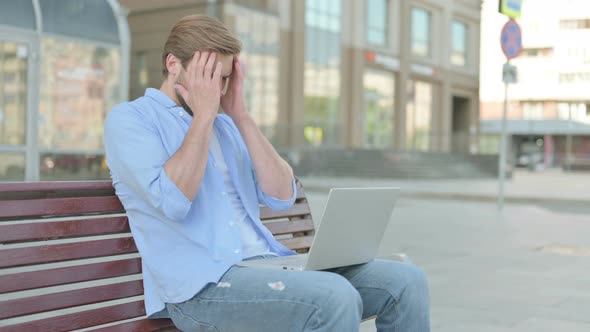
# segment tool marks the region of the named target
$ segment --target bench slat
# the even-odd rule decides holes
[[[54,192],[89,190],[91,191],[98,190],[112,190],[114,194],[114,189],[110,180],[98,180],[96,181],[50,181],[28,182],[14,182],[0,183],[0,193],[29,192],[33,193],[38,192]]]
[[[135,280],[126,282],[93,287],[61,292],[0,302],[0,319],[3,319],[49,311],[107,301],[141,295],[143,294],[142,280]]]
[[[277,222],[268,222],[264,224],[274,236],[279,235],[303,232],[314,231],[314,225],[312,219],[300,219],[302,220],[297,220]]]
[[[280,242],[288,248],[292,250],[310,249],[308,248],[310,248],[313,241],[313,236],[303,236],[301,237],[297,237],[279,240],[279,243]]]
[[[261,220],[265,220],[283,218],[293,217],[300,216],[305,216],[310,215],[310,211],[309,207],[307,203],[295,203],[290,209],[281,211],[276,211],[271,209],[267,207],[261,207],[260,212],[260,216]]]
[[[0,222],[0,243],[23,241],[31,241],[63,238],[84,236],[114,234],[119,233],[126,233],[130,232],[129,225],[125,216],[118,217],[89,219],[72,220],[53,222],[32,223],[12,225],[4,225]]]
[[[44,270],[26,272],[4,275],[0,275],[0,294],[4,293],[27,290],[44,287],[63,285],[71,283],[88,281],[137,274],[142,272],[140,257],[129,259],[89,264],[85,265],[73,266]]]
[[[125,323],[108,327],[97,329],[92,331],[109,332],[134,332],[157,331],[170,331],[179,332],[180,330],[176,329],[174,325],[170,319],[150,319],[146,318],[141,320]]]
[[[69,182],[0,183],[0,243],[9,243],[112,234],[129,233],[127,217],[105,216],[114,213],[124,213],[123,207],[115,195],[110,181],[81,181]],[[142,300],[123,304],[0,327],[0,332],[11,331],[67,331],[111,323],[116,324],[97,331],[117,332],[121,331],[178,331],[169,319],[153,320],[145,318],[145,308]],[[141,273],[141,258],[130,258],[121,260],[10,274],[0,276],[0,294],[5,293]],[[138,252],[131,236],[123,238],[54,244],[22,248],[0,249],[0,269],[132,253]],[[0,320],[42,312],[140,295],[144,292],[141,279],[117,284],[99,286],[0,302]],[[293,234],[297,237],[279,240],[290,249],[301,251],[308,250],[313,240],[314,227],[302,184],[297,180],[298,192],[296,202],[292,208],[286,211],[273,211],[265,207],[261,208],[261,219],[268,221],[265,225],[274,235]],[[17,220],[63,216],[90,215],[106,215],[99,218],[3,225],[2,220]],[[122,320],[143,317],[134,322],[118,323]],[[288,221],[273,221],[281,218],[296,219]]]
[[[124,209],[117,196],[100,196],[98,197],[55,198],[30,200],[0,200],[0,218],[5,219],[13,219],[37,217],[58,216],[95,213],[123,213]]]
[[[97,309],[80,312],[54,317],[21,323],[4,327],[0,327],[0,332],[12,332],[16,331],[39,332],[49,331],[56,332],[62,332],[94,326],[142,316],[146,315],[143,301],[136,301]]]
[[[303,189],[303,187],[298,187],[297,190],[297,195],[296,200],[306,199],[304,198],[306,198],[305,193]]]
[[[133,253],[138,252],[132,237],[122,238],[100,240],[81,242],[57,244],[22,248],[8,249],[0,250],[0,268],[15,267],[19,266],[36,264],[57,262],[78,259]]]

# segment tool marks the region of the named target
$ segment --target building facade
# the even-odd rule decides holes
[[[18,1],[0,1],[0,181],[80,179],[95,179],[108,178],[108,171],[103,163],[103,127],[106,114],[116,104],[128,99],[128,72],[129,37],[125,10],[114,0],[22,0]]]
[[[543,167],[568,166],[578,160],[590,160],[590,95],[587,90],[590,83],[590,2],[583,0],[570,0],[558,3],[550,0],[537,0],[523,2],[522,18],[517,21],[521,24],[523,49],[518,58],[511,61],[518,69],[518,82],[509,86],[508,129],[510,137],[510,156],[513,164],[522,166]],[[497,12],[497,1],[486,0],[483,5],[482,16],[482,40],[498,40],[498,43],[486,43],[482,47],[481,88],[481,114],[482,148],[492,152],[496,152],[504,99],[504,88],[501,79],[502,64],[505,60],[500,50],[499,39],[500,31],[507,18]]]
[[[229,25],[243,43],[242,59],[247,64],[246,98],[249,110],[270,140],[280,149],[335,147],[476,153],[479,118],[479,56],[480,0],[220,0],[216,1],[182,0],[161,1],[121,0],[121,4],[129,9],[129,22],[132,39],[130,83],[130,98],[142,96],[146,87],[159,87],[161,83],[161,50],[171,27],[182,16],[199,13],[216,16]]]

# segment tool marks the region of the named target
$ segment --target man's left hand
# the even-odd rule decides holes
[[[243,90],[244,74],[237,54],[233,59],[233,68],[231,77],[229,79],[229,85],[225,94],[221,96],[220,104],[224,112],[231,117],[234,122],[238,122],[244,117],[248,115],[246,110]]]

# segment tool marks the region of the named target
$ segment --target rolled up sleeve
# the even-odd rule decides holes
[[[228,125],[230,130],[247,162],[247,165],[250,169],[252,173],[252,178],[255,185],[259,204],[266,206],[274,210],[285,210],[293,206],[297,196],[297,187],[295,178],[292,179],[293,196],[287,200],[282,200],[264,193],[257,178],[253,163],[245,142],[234,122],[226,114],[219,117],[224,120]]]
[[[296,199],[297,195],[297,188],[295,179],[292,180],[293,195],[290,199],[286,200],[282,200],[264,193],[257,180],[254,173],[254,179],[256,187],[258,199],[259,203],[268,207],[274,210],[285,210],[290,208],[294,203]]]
[[[158,132],[148,119],[139,117],[129,106],[118,106],[110,112],[106,120],[104,137],[107,162],[113,176],[113,180],[119,181],[127,185],[136,196],[129,199],[138,199],[159,213],[167,219],[177,222],[184,220],[190,209],[192,203],[168,177],[163,166],[170,157],[164,147],[160,136]]]

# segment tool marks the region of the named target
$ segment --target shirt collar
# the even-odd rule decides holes
[[[173,101],[173,100],[160,90],[152,88],[147,88],[145,94],[145,96],[150,98],[154,100],[163,106],[167,108],[171,108],[179,106]]]

